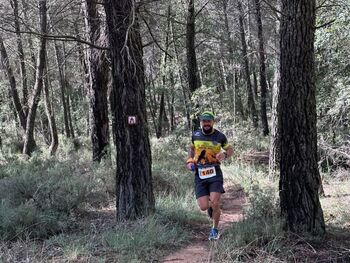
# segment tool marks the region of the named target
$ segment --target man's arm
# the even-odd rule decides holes
[[[194,148],[191,144],[191,146],[188,152],[188,158],[187,159],[193,158],[195,154],[194,152]]]
[[[188,169],[192,171],[195,169],[194,166],[194,159],[193,159],[195,154],[194,152],[194,148],[192,144],[188,152],[188,157],[186,163],[187,170]]]

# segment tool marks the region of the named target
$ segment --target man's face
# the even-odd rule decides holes
[[[201,123],[202,128],[206,131],[208,131],[213,127],[214,123],[214,121],[212,120],[202,120]]]

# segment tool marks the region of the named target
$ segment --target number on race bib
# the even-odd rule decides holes
[[[215,176],[216,176],[216,171],[214,166],[210,167],[204,168],[199,168],[198,170],[200,179],[204,179],[211,178]]]

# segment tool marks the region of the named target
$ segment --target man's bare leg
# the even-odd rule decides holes
[[[202,211],[206,211],[209,207],[209,196],[201,196],[203,197],[200,197],[197,199],[197,203],[198,205]]]
[[[220,218],[221,213],[220,206],[221,193],[217,192],[211,192],[210,195],[211,206],[213,210],[213,228],[217,228],[219,224]]]

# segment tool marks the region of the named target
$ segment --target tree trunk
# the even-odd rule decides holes
[[[30,54],[32,66],[34,68],[34,72],[33,77],[35,82],[36,70],[36,60],[34,52],[34,46],[31,33],[27,36],[28,44],[30,50]],[[24,21],[30,21],[28,14],[28,10],[29,8],[27,3],[26,0],[22,0],[23,13]],[[30,23],[26,23],[24,24],[27,30],[32,30],[32,29],[28,24]]]
[[[258,120],[257,113],[255,105],[253,93],[250,77],[249,63],[247,51],[247,47],[244,28],[243,19],[243,11],[241,3],[238,0],[239,19],[239,23],[241,39],[242,51],[243,61],[243,65],[245,73],[246,84],[247,88],[248,102],[248,107],[253,123],[253,125],[256,129],[258,126]]]
[[[45,76],[44,95],[45,109],[49,124],[51,141],[50,143],[49,152],[50,156],[54,156],[56,152],[58,145],[58,137],[57,128],[55,120],[55,117],[50,99],[49,87],[50,83],[48,72],[49,72],[48,68],[48,64],[47,62],[45,69]]]
[[[90,109],[90,133],[92,145],[92,159],[99,162],[103,158],[106,156],[109,143],[109,131],[108,108],[107,94],[108,74],[108,68],[105,51],[95,49],[91,47],[88,50],[89,85]],[[94,0],[85,0],[85,6],[84,10],[85,14],[85,25],[89,41],[97,45],[103,42],[103,37],[104,37],[101,20],[99,15],[96,3]]]
[[[201,86],[201,82],[200,80],[198,67],[197,63],[195,45],[195,19],[196,17],[194,5],[194,0],[189,0],[187,17],[186,36],[186,43],[187,59],[188,81],[189,89],[191,93],[192,93]]]
[[[175,83],[173,73],[172,71],[170,74],[171,94],[170,96],[167,96],[167,100],[168,108],[170,119],[170,131],[174,131],[175,127],[175,106],[174,108],[175,102],[175,90],[174,92],[175,87]],[[171,95],[171,99],[169,98]]]
[[[181,70],[180,59],[178,49],[176,44],[176,40],[174,30],[175,30],[174,25],[174,24],[171,20],[171,25],[172,37],[173,41],[176,64],[178,69],[178,77],[181,84],[182,91],[183,95],[185,110],[185,117],[186,115],[188,129],[191,129],[190,106],[190,100],[189,91],[185,84],[184,83],[183,71]]]
[[[162,136],[162,128],[164,119],[165,111],[165,91],[163,90],[161,94],[161,96],[159,110],[158,120],[156,133],[156,137],[159,138]]]
[[[254,102],[258,101],[257,100],[258,94],[258,84],[257,77],[256,73],[255,68],[254,66],[251,66],[255,63],[253,62],[252,62],[250,67],[252,71],[253,77],[253,92]]]
[[[25,64],[25,57],[23,47],[22,39],[20,31],[21,31],[19,20],[19,16],[18,13],[19,13],[18,6],[18,0],[13,0],[14,21],[16,34],[17,45],[18,53],[20,60],[20,67],[22,83],[22,98],[23,96],[22,102],[23,108],[26,116],[28,113],[28,85],[26,69]]]
[[[0,50],[2,61],[3,64],[6,69],[7,75],[9,81],[11,94],[16,111],[19,118],[20,124],[25,132],[26,128],[26,115],[21,103],[18,93],[17,88],[15,77],[8,57],[7,51],[6,49],[1,34],[0,37]]]
[[[147,216],[155,211],[155,203],[153,191],[151,168],[151,154],[146,113],[144,73],[142,47],[139,24],[134,0],[105,0],[106,21],[107,21],[109,41],[111,48],[112,73],[113,83],[115,107],[113,114],[116,121],[115,135],[117,143],[117,157],[116,188],[117,220],[120,221],[130,219],[134,219]],[[136,116],[136,125],[130,125],[129,123],[129,116]]]
[[[264,49],[263,30],[261,16],[260,0],[255,0],[256,13],[256,17],[258,29],[259,52],[259,59],[260,87],[260,109],[261,119],[263,131],[263,135],[266,136],[270,133],[269,132],[267,117],[267,88],[266,71],[265,54]]]
[[[280,104],[280,43],[279,39],[280,31],[280,19],[281,18],[277,17],[276,22],[276,26],[275,49],[276,54],[275,55],[275,64],[274,77],[274,81],[272,89],[272,96],[271,119],[271,135],[270,140],[269,161],[269,176],[271,179],[276,177],[280,159],[280,134],[278,122],[278,115]],[[280,0],[277,0],[277,8],[279,11],[281,7]]]
[[[236,112],[240,112],[242,116],[241,116],[243,120],[245,120],[245,116],[244,114],[242,101],[241,97],[239,93],[239,85],[237,85],[236,77],[237,73],[237,71],[235,67],[235,56],[236,58],[234,51],[238,49],[235,42],[233,41],[229,24],[228,13],[227,9],[228,1],[230,0],[222,0],[222,4],[224,17],[225,27],[227,46],[229,53],[229,69],[227,81],[227,85],[232,88],[233,93],[234,115],[234,119],[236,119]]]
[[[67,81],[66,87],[68,88],[67,97],[66,95],[66,100],[68,119],[69,127],[71,138],[75,138],[75,134],[73,126],[72,116],[71,111],[71,97],[70,93],[72,89],[72,88]]]
[[[320,182],[320,177],[317,160],[316,97],[314,57],[315,6],[315,0],[282,0],[282,12],[281,33],[281,85],[280,94],[281,98],[280,107],[279,125],[281,134],[280,193],[281,214],[285,221],[285,229],[300,234],[310,233],[320,235],[325,233],[325,223],[318,193]]]
[[[62,48],[59,44],[58,41],[54,41],[55,50],[56,56],[56,60],[59,76],[59,80],[61,92],[61,101],[63,109],[64,124],[65,132],[66,136],[69,138],[71,137],[71,133],[70,129],[68,112],[67,108],[66,91],[66,85],[67,83],[65,78],[64,65],[64,57],[63,53]]]
[[[44,37],[47,33],[47,17],[46,0],[39,0],[40,24],[41,33],[40,42],[36,70],[36,77],[35,84],[28,114],[26,127],[27,127],[25,135],[24,140],[23,154],[30,155],[33,151],[35,147],[34,136],[34,128],[36,112],[37,108],[40,98],[41,91],[43,86],[43,74],[45,65],[46,57],[46,38]]]

